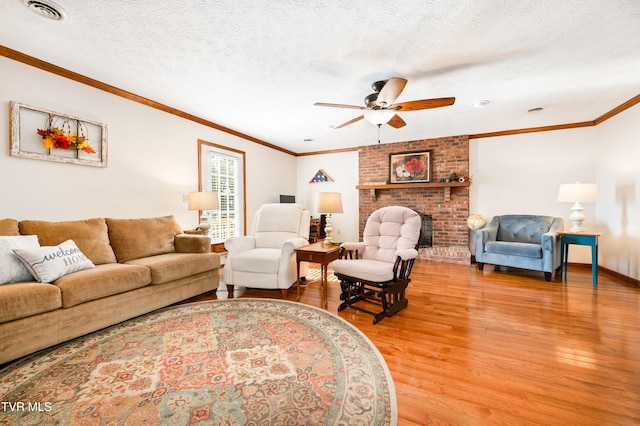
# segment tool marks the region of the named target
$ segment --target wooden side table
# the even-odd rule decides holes
[[[570,244],[581,245],[586,245],[591,247],[592,259],[592,286],[596,288],[598,277],[598,237],[602,234],[598,233],[585,233],[563,232],[559,232],[560,237],[561,255],[561,282],[563,278],[566,283],[566,278],[568,266],[568,247]]]
[[[311,262],[321,264],[321,285],[323,285],[321,306],[325,309],[328,307],[327,296],[327,272],[329,263],[337,259],[338,259],[340,246],[327,245],[322,242],[318,242],[302,247],[295,250],[296,254],[297,272],[297,279],[296,283],[297,291],[297,301],[300,301],[300,262]]]

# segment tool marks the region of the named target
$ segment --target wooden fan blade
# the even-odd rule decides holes
[[[364,117],[364,115],[362,115],[342,124],[339,126],[335,127],[335,129],[338,129],[354,123],[363,119]]]
[[[408,111],[428,109],[441,107],[453,105],[455,101],[455,97],[450,97],[448,98],[438,98],[421,100],[411,101],[391,105],[390,109],[401,111]]]
[[[387,124],[397,129],[403,127],[407,124],[406,123],[399,115],[395,114]]]
[[[313,104],[316,106],[331,107],[341,108],[354,109],[358,109],[363,110],[367,108],[363,106],[358,106],[341,104],[325,103],[318,102]]]
[[[397,78],[390,78],[385,84],[378,95],[376,100],[376,104],[383,107],[391,105],[398,97],[403,90],[407,83],[407,79]]]

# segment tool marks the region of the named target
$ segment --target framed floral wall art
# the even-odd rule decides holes
[[[389,154],[389,183],[410,183],[431,182],[431,155],[432,151],[418,151],[416,152],[407,152],[403,153]]]
[[[73,116],[59,113],[14,102],[10,102],[11,135],[10,140],[10,156],[102,167],[107,167],[107,128],[104,124]]]

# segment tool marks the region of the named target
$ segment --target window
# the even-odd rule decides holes
[[[245,226],[244,201],[244,169],[245,157],[244,152],[231,149],[203,141],[199,141],[200,185],[200,191],[214,191],[219,193],[220,206],[219,211],[209,211],[211,223],[210,236],[213,242],[222,242],[233,236],[244,235]]]

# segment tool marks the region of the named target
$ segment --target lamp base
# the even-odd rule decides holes
[[[203,235],[209,235],[209,229],[211,228],[211,224],[210,224],[208,215],[203,212],[203,213],[200,217],[200,222],[197,228],[203,231]]]
[[[573,226],[568,230],[571,232],[578,233],[586,231],[582,228],[582,224],[584,221],[585,217],[583,213],[583,207],[577,202],[571,207],[572,212],[569,218]]]
[[[330,245],[332,242],[331,234],[332,232],[331,213],[326,215],[325,232],[325,237],[323,241],[324,245]]]

